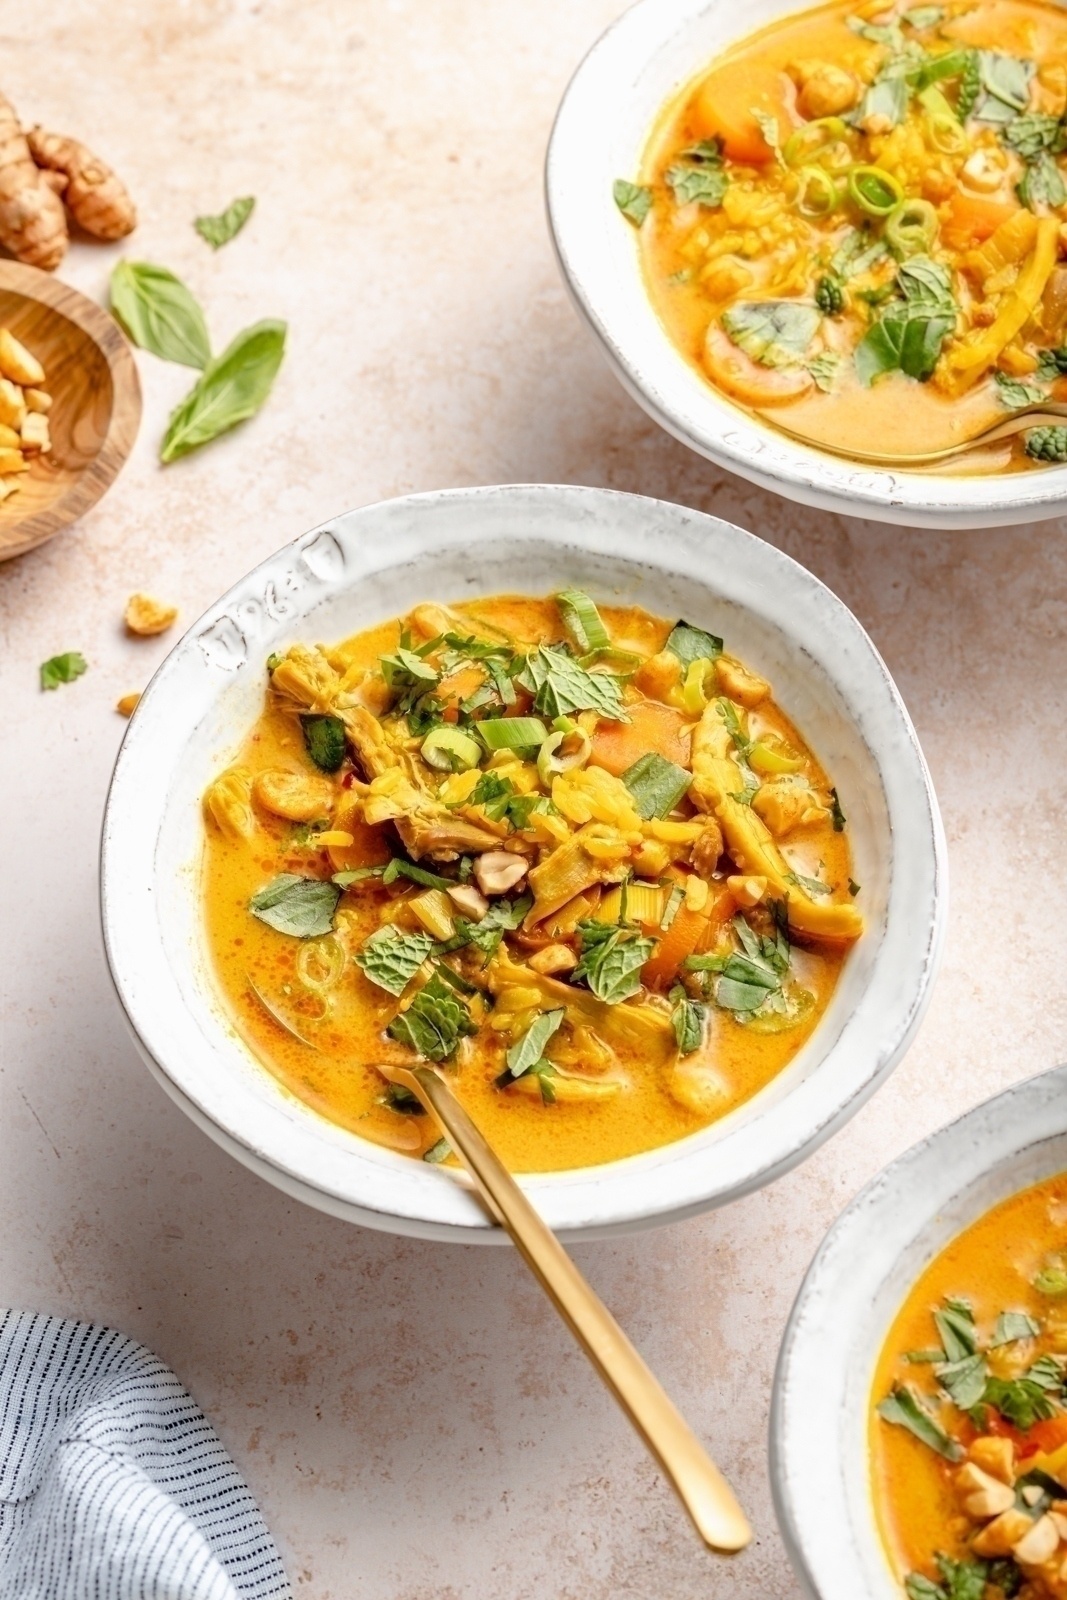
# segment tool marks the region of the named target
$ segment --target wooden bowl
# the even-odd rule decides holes
[[[0,327],[8,327],[46,369],[45,386],[54,399],[49,418],[53,449],[46,455],[34,458],[29,471],[21,475],[19,490],[0,503],[0,561],[35,548],[74,522],[101,498],[124,464],[137,433],[142,410],[139,376],[129,345],[114,319],[78,291],[35,268],[3,260],[0,264]]]

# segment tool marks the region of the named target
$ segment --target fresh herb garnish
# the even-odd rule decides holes
[[[683,987],[679,985],[670,993],[674,1002],[671,1017],[679,1054],[684,1057],[697,1051],[703,1043],[707,1021],[707,1006],[688,997]]]
[[[939,1552],[934,1556],[943,1582],[937,1583],[918,1573],[909,1573],[905,1579],[905,1590],[909,1600],[982,1600],[988,1584],[994,1584],[1004,1595],[1013,1595],[1018,1589],[1019,1575],[1012,1562],[987,1563],[983,1561],[957,1560]],[[1000,1569],[1009,1569],[1014,1575],[1014,1580],[997,1581],[1007,1576]]]
[[[1067,345],[1056,348],[1047,348],[1038,352],[1038,367],[1036,376],[1045,380],[1053,380],[1061,376],[1067,375]]]
[[[912,8],[904,12],[902,20],[917,31],[924,31],[936,25],[942,21],[945,15],[944,7],[938,5],[925,5]]]
[[[1044,390],[1034,385],[995,370],[994,374],[999,400],[1009,409],[1019,409],[1028,405],[1039,402],[1044,398]]]
[[[593,710],[611,721],[629,722],[629,718],[623,707],[619,679],[614,675],[586,670],[561,646],[542,645],[530,652],[518,681],[534,695],[534,709],[550,717],[566,716],[585,710]]]
[[[452,881],[399,857],[393,857],[382,871],[382,882],[387,885],[395,882],[397,878],[403,877],[424,887],[440,889],[446,891],[453,886]]]
[[[683,205],[695,202],[710,209],[720,207],[728,185],[728,178],[724,171],[709,164],[691,165],[684,162],[677,162],[668,168],[665,176],[678,204]]]
[[[957,1462],[963,1459],[964,1451],[961,1445],[947,1434],[925,1408],[917,1394],[909,1386],[897,1385],[877,1407],[878,1414],[888,1423],[905,1428],[930,1448],[949,1461]]]
[[[316,937],[333,931],[334,914],[342,889],[332,881],[285,873],[277,876],[250,899],[249,909],[255,917],[281,933],[300,938]]]
[[[795,366],[806,353],[818,329],[821,313],[816,305],[796,300],[766,300],[755,302],[740,302],[724,310],[719,320],[729,339],[753,360],[768,367]]]
[[[473,944],[483,953],[485,965],[492,958],[500,944],[505,931],[511,931],[519,927],[533,904],[532,896],[524,895],[512,901],[501,899],[494,900],[485,916],[476,925],[456,918],[457,929],[462,931],[468,936],[466,941]]]
[[[445,1161],[452,1153],[451,1145],[445,1137],[441,1137],[438,1141],[423,1153],[422,1161],[432,1164],[439,1164]]]
[[[663,649],[672,653],[686,667],[697,660],[715,661],[723,652],[723,640],[681,620],[671,630]]]
[[[390,1109],[404,1115],[426,1115],[425,1108],[414,1093],[402,1085],[389,1082],[386,1086],[381,1099]]]
[[[263,320],[238,333],[221,355],[209,362],[191,391],[171,414],[159,455],[164,464],[172,462],[252,417],[265,403],[283,359],[287,324],[274,320]]]
[[[613,183],[613,197],[617,206],[624,216],[638,228],[642,225],[652,206],[652,188],[619,179]]]
[[[611,639],[595,604],[588,595],[578,590],[567,590],[556,595],[556,602],[565,626],[577,647],[583,654],[597,650],[610,647]]]
[[[996,1348],[1014,1342],[1034,1337],[1040,1332],[1039,1324],[1027,1314],[1015,1311],[1001,1312],[997,1320],[990,1348]]]
[[[820,879],[805,875],[795,871],[791,871],[786,874],[786,881],[794,886],[802,889],[809,897],[828,896],[832,894],[832,886]]]
[[[1063,118],[1041,113],[1024,113],[1016,118],[1005,127],[1002,137],[1004,142],[1026,161],[1032,161],[1043,151],[1057,156],[1067,150],[1067,123]]]
[[[830,789],[832,827],[835,832],[841,832],[845,830],[847,824],[847,820],[840,803],[837,789],[834,787]]]
[[[1028,163],[1023,177],[1016,187],[1019,198],[1032,211],[1037,212],[1042,205],[1055,210],[1067,203],[1067,183],[1056,161],[1048,151],[1042,151]]]
[[[497,821],[502,820],[509,800],[515,793],[514,786],[510,780],[490,771],[482,773],[473,789],[463,804],[482,807],[489,819]]]
[[[832,392],[841,366],[842,357],[838,352],[824,351],[806,363],[807,369],[819,390],[825,393]]]
[[[945,267],[926,256],[916,255],[900,265],[897,280],[900,296],[887,304],[880,317],[868,330],[855,350],[855,368],[861,382],[868,386],[880,375],[896,369],[922,382],[932,375],[945,338],[954,330],[957,317],[957,305],[952,293],[949,272]]]
[[[373,983],[398,998],[432,951],[434,942],[430,934],[419,932],[404,932],[391,923],[374,930],[354,957],[356,963]]]
[[[572,982],[584,981],[596,997],[610,1004],[620,1003],[637,992],[641,986],[640,970],[651,955],[655,944],[654,939],[638,935],[635,930],[620,926],[610,926],[591,920],[578,923],[582,941],[580,958],[571,975]]]
[[[1067,463],[1067,426],[1059,425],[1049,425],[1031,429],[1026,432],[1024,448],[1027,454],[1034,459],[1054,463]]]
[[[522,1037],[507,1050],[506,1057],[507,1068],[512,1078],[519,1078],[543,1058],[545,1047],[563,1022],[566,1012],[564,1006],[538,1015]]]
[[[1040,1420],[1048,1420],[1057,1415],[1059,1409],[1049,1396],[1044,1385],[1028,1376],[1014,1379],[988,1378],[981,1398],[982,1402],[994,1406],[1005,1419],[1024,1431]]]
[[[40,665],[40,688],[45,691],[52,691],[62,684],[72,683],[86,671],[88,666],[83,655],[78,650],[55,655]]]
[[[321,770],[328,773],[336,772],[342,764],[345,753],[345,734],[344,723],[340,718],[326,714],[304,714],[300,719],[306,749],[313,763]]]
[[[687,792],[693,781],[693,774],[655,752],[649,752],[641,757],[622,773],[622,781],[632,796],[635,809],[643,819],[664,818],[677,805]]]
[[[462,1038],[476,1032],[477,1028],[464,1004],[436,971],[429,980],[417,993],[408,1008],[395,1016],[386,1030],[391,1038],[433,1061],[444,1061],[451,1057]]]
[[[895,127],[904,121],[907,110],[909,94],[909,84],[904,67],[892,61],[866,90],[856,115],[857,122],[861,126],[871,117],[882,119],[891,127]]]
[[[239,233],[251,215],[255,205],[255,197],[246,196],[234,200],[224,211],[216,215],[204,215],[194,218],[194,228],[213,249],[217,250],[230,241]]]
[[[723,697],[716,700],[716,707],[725,724],[733,744],[743,758],[747,757],[755,742],[744,732],[736,707],[729,699]]]
[[[112,270],[110,282],[110,303],[112,311],[135,345],[167,361],[203,370],[211,360],[210,339],[202,310],[188,288],[170,270],[149,263],[122,260]]]
[[[1031,81],[1036,69],[1033,62],[1018,57],[981,49],[977,53],[980,90],[975,103],[969,114],[976,120],[998,125],[1008,124],[1028,108]]]

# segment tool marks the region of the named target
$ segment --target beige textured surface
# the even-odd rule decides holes
[[[975,1100],[1063,1058],[1067,1014],[1058,909],[1067,902],[1062,816],[1067,734],[1067,560],[1062,527],[950,536],[891,530],[797,510],[721,474],[657,432],[607,375],[559,287],[543,225],[539,169],[553,107],[578,56],[618,8],[616,0],[299,0],[60,0],[41,11],[7,3],[1,20],[5,86],[24,113],[96,144],[128,180],[142,211],[133,253],[177,269],[204,300],[217,344],[260,315],[289,318],[291,349],[269,409],[237,435],[161,472],[154,457],[164,420],[190,375],[141,357],[147,416],[132,462],[106,499],[74,533],[0,571],[1,663],[5,714],[1,1294],[12,1303],[108,1321],[145,1340],[176,1368],[236,1454],[283,1545],[298,1595],[316,1600],[777,1600],[798,1595],[772,1521],[764,1462],[767,1397],[779,1332],[808,1258],[835,1212],[887,1158]],[[115,1007],[99,943],[95,879],[99,815],[122,725],[113,700],[144,683],[168,642],[123,637],[121,607],[137,587],[179,603],[186,622],[266,552],[335,511],[409,490],[512,479],[602,484],[677,499],[735,520],[792,552],[853,605],[892,667],[918,726],[942,800],[950,844],[953,902],[946,968],[920,1040],[878,1099],[803,1169],[727,1213],[576,1255],[732,1476],[760,1531],[756,1545],[732,1566],[702,1556],[648,1462],[510,1253],[400,1242],[348,1227],[293,1204],[235,1165],[181,1118],[139,1065]],[[191,231],[191,217],[249,191],[260,203],[244,235],[215,256]],[[101,298],[116,250],[77,246],[63,269],[70,281]],[[40,695],[36,663],[77,647],[92,665],[76,685]]]

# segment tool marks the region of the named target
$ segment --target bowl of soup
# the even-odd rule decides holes
[[[546,172],[548,209],[558,260],[576,304],[625,386],[662,425],[693,448],[753,481],[811,504],[897,522],[960,528],[1051,517],[1067,506],[1067,11],[1054,0],[952,0],[946,5],[832,4],[801,10],[787,0],[760,0],[742,14],[716,0],[642,0],[611,27],[582,63],[564,97],[550,142]]]
[[[903,1155],[869,1186],[835,1224],[812,1265],[790,1319],[776,1375],[771,1444],[776,1504],[790,1554],[806,1592],[823,1600],[970,1600],[1057,1600],[1067,1582],[1067,1123],[1064,1108],[1067,1069],[1059,1067],[997,1096]]]
[[[105,823],[101,898],[108,954],[118,993],[146,1062],[192,1118],[246,1163],[299,1197],[353,1219],[430,1237],[497,1238],[440,1133],[388,1074],[419,1059],[436,1063],[555,1228],[582,1236],[669,1219],[724,1202],[787,1169],[851,1114],[898,1060],[919,1021],[937,968],[945,915],[944,844],[929,777],[904,707],[869,640],[842,604],[792,560],[737,528],[672,505],[602,491],[532,486],[419,495],[350,513],[288,546],[223,597],[173,650],[137,709],[117,763]]]

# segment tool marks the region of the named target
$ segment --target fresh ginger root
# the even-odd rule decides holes
[[[56,267],[64,255],[68,241],[68,231],[62,202],[52,186],[45,182],[34,160],[11,103],[0,94],[0,244],[19,261],[49,271]]]
[[[51,133],[36,125],[27,135],[29,153],[48,181],[54,181],[53,175],[67,179],[62,193],[64,203],[77,224],[88,234],[102,240],[116,240],[129,234],[136,226],[136,211],[128,191],[115,173],[83,144],[74,138]]]

